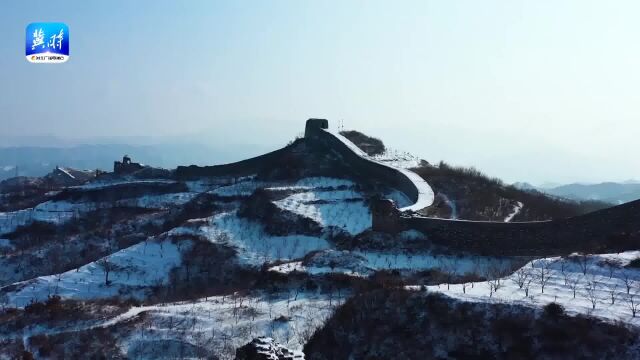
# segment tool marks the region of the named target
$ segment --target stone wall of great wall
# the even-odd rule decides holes
[[[399,209],[402,211],[416,211],[429,206],[433,203],[433,192],[427,183],[416,174],[406,170],[396,168],[368,159],[364,153],[347,139],[338,134],[334,134],[328,131],[328,122],[324,119],[308,119],[305,130],[305,139],[323,146],[336,153],[342,158],[357,175],[365,179],[374,179],[390,187],[398,190],[404,193],[411,201],[412,205]]]
[[[398,169],[367,159],[360,149],[359,149],[348,140],[337,134],[329,133],[328,128],[328,121],[324,119],[310,119],[306,121],[304,141],[308,147],[319,149],[323,151],[331,151],[338,155],[349,168],[354,176],[367,180],[375,179],[377,181],[402,192],[411,200],[412,205],[400,210],[417,210],[430,206],[433,201],[433,193],[427,183],[417,175],[406,170]],[[287,147],[256,157],[234,163],[211,166],[179,166],[176,170],[176,178],[181,179],[192,179],[201,177],[232,176],[236,177],[252,175],[269,168],[281,166],[283,160],[292,148]]]
[[[289,151],[289,146],[282,148],[256,157],[236,162],[227,164],[208,166],[199,166],[195,165],[187,166],[178,166],[176,170],[176,177],[179,179],[193,179],[203,177],[239,177],[253,175],[267,168],[276,166]]]
[[[510,223],[451,220],[413,216],[407,216],[389,211],[373,211],[374,230],[392,232],[410,229],[418,230],[426,234],[432,243],[455,249],[486,255],[529,256],[565,255],[574,252],[601,253],[637,250],[640,246],[640,200],[576,217],[551,221],[537,222],[518,222]],[[384,210],[384,206],[377,206]]]
[[[355,176],[368,180],[372,179],[403,192],[414,204],[399,210],[389,199],[373,202],[372,213],[372,227],[374,231],[393,233],[409,229],[419,230],[425,234],[432,243],[455,249],[486,255],[525,256],[560,255],[580,251],[596,253],[622,251],[640,248],[640,200],[572,218],[542,222],[512,222],[508,223],[449,220],[417,216],[413,212],[432,205],[433,197],[432,189],[416,174],[406,170],[394,168],[368,159],[358,148],[345,138],[328,131],[328,121],[324,119],[309,119],[306,124],[304,141],[306,146],[332,152],[342,159]],[[176,175],[179,179],[219,176],[245,176],[258,173],[262,170],[279,166],[291,149],[289,146],[266,154],[234,163],[212,166],[182,166],[177,168]]]

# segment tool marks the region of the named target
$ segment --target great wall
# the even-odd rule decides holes
[[[368,158],[368,156],[353,143],[338,133],[333,133],[328,130],[328,121],[325,119],[309,119],[306,124],[305,131],[305,139],[316,142],[319,142],[326,147],[340,154],[344,161],[348,163],[352,169],[366,177],[370,177],[375,178],[391,187],[402,191],[414,204],[398,209],[402,212],[418,211],[432,205],[434,198],[434,194],[431,188],[426,181],[416,174],[408,170],[397,168],[383,164]]]
[[[411,171],[392,167],[371,159],[354,144],[339,134],[330,132],[328,121],[324,119],[310,119],[306,121],[304,143],[316,151],[330,151],[337,155],[354,174],[363,179],[372,179],[404,193],[413,203],[398,209],[391,200],[384,199],[372,202],[372,231],[395,233],[410,229],[418,230],[426,234],[431,243],[461,250],[488,255],[521,256],[548,255],[560,255],[578,251],[591,252],[612,252],[637,248],[640,240],[640,200],[612,207],[577,217],[539,222],[489,222],[442,219],[420,216],[416,212],[432,205],[434,198],[433,190],[425,180]],[[177,177],[182,179],[206,176],[249,176],[266,168],[281,165],[292,145],[257,157],[229,164],[200,167],[196,166],[180,167],[176,170]]]

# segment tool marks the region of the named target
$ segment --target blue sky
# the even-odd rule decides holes
[[[389,146],[412,152],[431,161],[445,160],[454,164],[471,165],[508,181],[556,182],[640,179],[639,105],[640,3],[631,1],[199,1],[177,2],[149,1],[5,1],[0,6],[2,38],[0,42],[0,122],[4,136],[50,135],[80,139],[123,136],[186,140],[218,144],[232,143],[277,148],[302,131],[306,117],[327,117],[333,125],[344,119],[345,126],[382,138]],[[24,30],[33,21],[60,21],[69,24],[71,57],[68,63],[55,65],[31,64],[24,59]]]

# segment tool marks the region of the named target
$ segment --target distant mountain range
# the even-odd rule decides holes
[[[113,170],[113,162],[120,159],[126,154],[131,156],[134,161],[156,167],[173,168],[179,165],[210,165],[231,162],[257,155],[269,149],[258,146],[230,146],[220,147],[197,144],[166,144],[152,145],[101,144],[97,145],[80,145],[61,147],[53,146],[49,147],[27,146],[0,147],[0,180],[19,176],[42,176],[48,173],[58,165],[78,169],[99,169],[109,171]]]
[[[550,187],[542,186],[535,186],[529,183],[523,182],[514,183],[515,187],[525,190],[536,190],[551,195],[574,200],[595,200],[602,201],[614,204],[620,204],[635,200],[640,199],[640,182],[634,181],[626,181],[621,183],[611,182],[605,182],[597,184],[587,184],[575,183]]]

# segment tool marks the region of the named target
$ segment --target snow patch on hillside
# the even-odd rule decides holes
[[[513,209],[511,213],[505,218],[504,222],[511,222],[511,221],[515,216],[519,214],[523,207],[524,206],[522,202],[518,201],[513,207]]]
[[[216,215],[211,218],[208,225],[199,228],[210,241],[231,246],[237,250],[240,261],[250,265],[259,266],[266,262],[278,259],[289,260],[299,258],[312,251],[330,248],[329,242],[321,238],[303,235],[274,236],[267,234],[262,224],[239,217],[233,212]]]
[[[198,194],[191,192],[182,192],[180,193],[175,193],[156,195],[149,195],[133,198],[124,199],[113,202],[80,202],[58,201],[48,201],[37,205],[36,207],[12,212],[0,212],[0,235],[9,233],[14,231],[20,226],[25,226],[37,221],[46,222],[61,225],[80,215],[87,212],[103,208],[120,207],[137,207],[151,209],[165,209],[184,204],[194,198]]]
[[[514,260],[506,258],[500,258],[469,256],[441,255],[441,254],[382,251],[351,251],[326,250],[317,253],[305,261],[296,261],[271,267],[270,270],[285,273],[293,271],[305,272],[313,274],[334,273],[341,273],[358,276],[367,276],[378,270],[418,271],[434,269],[457,275],[464,275],[468,273],[482,273],[493,267],[509,268]]]
[[[83,204],[76,204],[64,201],[48,201],[38,205],[34,208],[10,212],[0,212],[0,235],[9,233],[15,231],[17,227],[27,225],[35,221],[47,222],[57,224],[62,224],[73,218],[76,213],[93,209],[93,207]]]
[[[236,348],[244,345],[259,336],[268,336],[290,349],[300,350],[314,331],[325,323],[338,305],[343,303],[348,294],[325,294],[313,292],[297,292],[293,291],[283,293],[217,296],[193,301],[150,306],[134,307],[125,313],[105,322],[100,326],[105,327],[128,321],[144,313],[144,327],[139,330],[131,331],[119,344],[131,358],[157,358],[167,355],[165,347],[157,344],[168,344],[172,341],[178,339],[186,344],[202,350],[207,354],[217,354],[224,358],[234,358]],[[189,329],[187,337],[180,335],[186,325]],[[175,358],[186,356],[176,353]]]
[[[332,190],[328,191],[307,191],[294,194],[284,199],[273,202],[280,208],[309,218],[326,227],[331,226],[340,228],[353,235],[359,234],[371,227],[371,215],[369,207],[365,202],[361,193],[354,190]]]
[[[229,197],[234,196],[250,196],[257,188],[265,188],[269,190],[293,190],[328,189],[335,189],[343,187],[352,187],[356,185],[352,181],[345,179],[325,177],[307,177],[291,183],[279,181],[273,181],[269,182],[256,180],[252,178],[247,178],[230,185],[221,186],[211,191],[211,193],[221,196]]]
[[[457,206],[454,200],[451,200],[446,194],[442,193],[440,193],[440,195],[447,206],[450,208],[451,212],[449,219],[453,220],[457,220],[458,218]]]
[[[197,196],[197,193],[189,192],[181,192],[179,193],[173,193],[157,195],[148,195],[136,198],[119,200],[116,204],[119,206],[127,206],[151,209],[165,209],[185,204]]]
[[[332,189],[336,189],[346,187],[354,187],[356,184],[352,181],[347,179],[324,177],[307,177],[309,178],[304,178],[297,181],[292,184],[284,185],[272,186],[267,189],[272,190],[300,190],[323,189],[327,190]]]
[[[43,301],[52,295],[58,295],[64,298],[81,299],[85,300],[90,299],[108,298],[116,296],[142,298],[146,295],[146,288],[155,285],[167,284],[170,270],[181,264],[181,249],[175,244],[168,240],[158,242],[148,241],[137,244],[112,254],[102,259],[64,273],[40,277],[5,287],[0,291],[0,301],[8,306],[23,307],[34,301]],[[112,269],[109,274],[110,285],[105,285],[105,276],[104,265],[106,261]]]
[[[393,149],[386,149],[384,153],[379,155],[369,156],[373,160],[398,168],[408,169],[415,168],[421,166],[422,160],[418,157],[410,153],[397,150]]]
[[[242,181],[234,184],[222,186],[215,189],[210,192],[216,195],[225,197],[240,196],[249,196],[257,189],[267,187],[273,183],[253,180],[248,180],[246,181]]]
[[[396,207],[400,208],[409,206],[413,203],[411,201],[404,193],[397,190],[391,190],[385,194],[385,198],[393,200],[396,206]]]
[[[640,298],[640,269],[624,267],[632,260],[640,257],[640,251],[631,251],[618,254],[610,254],[594,255],[586,257],[576,256],[569,258],[556,257],[534,260],[512,274],[500,280],[499,285],[495,280],[470,284],[451,284],[448,291],[446,286],[429,286],[427,291],[438,291],[455,298],[469,301],[514,303],[531,306],[543,306],[551,302],[556,302],[564,306],[568,312],[586,314],[612,320],[619,320],[640,326]],[[635,302],[638,312],[634,319],[631,309],[631,301]],[[525,284],[521,288],[518,279],[527,278],[521,283]],[[542,293],[542,278],[546,282]],[[492,290],[497,284],[497,291]],[[627,292],[627,284],[631,288]]]

